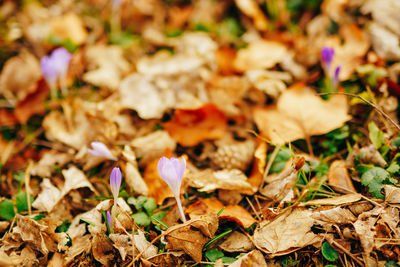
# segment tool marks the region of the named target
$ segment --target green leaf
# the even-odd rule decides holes
[[[7,199],[0,202],[0,216],[2,219],[9,220],[13,218],[14,218],[15,214],[14,212],[13,203],[11,200]]]
[[[224,257],[224,253],[220,251],[216,250],[209,250],[205,252],[206,257],[212,262],[214,262],[218,259]]]
[[[386,261],[385,267],[399,267],[399,265],[394,261],[388,261],[387,263]]]
[[[145,212],[141,211],[132,215],[133,218],[135,223],[140,226],[146,226],[150,225],[151,221],[150,217],[145,213]]]
[[[396,162],[392,162],[386,170],[390,173],[397,173],[400,169],[400,167]]]
[[[15,202],[16,201],[17,212],[20,213],[20,212],[28,210],[27,196],[25,191],[20,191],[16,196]],[[32,195],[30,195],[30,203],[33,203],[34,199]]]
[[[33,216],[33,220],[38,221],[45,217],[45,215],[43,214],[40,214],[36,215],[34,218]]]
[[[376,122],[371,121],[368,125],[369,134],[369,138],[377,150],[378,149],[384,144],[384,139],[383,132],[379,129],[375,123]]]
[[[270,170],[270,173],[276,173],[282,171],[286,164],[286,163],[290,158],[293,155],[291,150],[290,149],[285,147],[281,147],[274,160]],[[268,159],[269,159],[271,155],[269,155]]]
[[[72,223],[68,221],[70,220],[65,220],[61,225],[57,226],[56,230],[55,231],[56,233],[67,232],[67,231],[69,228],[71,224]]]
[[[222,257],[222,261],[225,263],[228,263],[229,264],[234,262],[238,259],[230,257],[224,257],[226,256]]]
[[[383,186],[383,183],[389,175],[389,173],[384,169],[379,167],[375,167],[370,169],[363,174],[361,178],[361,182],[364,186],[368,186],[369,187],[369,191],[373,196],[377,198],[384,199],[384,197],[381,193],[381,190]]]
[[[13,175],[13,178],[17,181],[21,183],[23,183],[25,179],[25,173],[21,171],[22,172],[18,172]]]
[[[156,201],[152,198],[149,198],[144,202],[143,207],[149,215],[152,214],[152,213],[157,207]]]
[[[322,246],[321,252],[325,259],[332,262],[337,260],[339,256],[339,253],[334,249],[332,247],[327,241],[325,241]]]

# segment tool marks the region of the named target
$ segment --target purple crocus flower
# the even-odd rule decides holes
[[[113,231],[112,218],[111,214],[108,210],[106,213],[107,222],[110,230],[111,233]]]
[[[40,63],[42,72],[53,94],[57,88],[57,81],[60,81],[60,83],[65,84],[65,81],[68,69],[69,63],[72,56],[65,48],[61,47],[56,49],[52,52],[50,56],[46,56],[42,57]],[[63,84],[63,91],[65,86]]]
[[[107,159],[116,161],[117,159],[111,152],[105,144],[101,142],[91,142],[91,145],[92,149],[88,149],[88,151],[91,155],[99,157],[107,158]]]
[[[327,47],[323,47],[321,51],[321,55],[322,63],[324,69],[326,73],[329,73],[330,67],[333,60],[334,56],[335,53],[333,48]]]
[[[182,156],[182,161],[180,161],[176,158],[169,159],[165,157],[161,157],[159,161],[157,166],[159,174],[163,180],[167,183],[173,193],[178,205],[181,216],[183,222],[186,222],[186,219],[183,210],[180,198],[180,190],[183,177],[186,167],[186,161]]]
[[[341,67],[342,66],[338,65],[335,70],[334,75],[332,81],[334,88],[336,88],[338,84],[339,80],[339,75]]]
[[[118,167],[114,167],[112,171],[110,177],[110,183],[111,191],[113,195],[114,199],[114,205],[116,205],[120,187],[121,183],[121,172],[119,168]]]

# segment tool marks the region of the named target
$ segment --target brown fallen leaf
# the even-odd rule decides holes
[[[329,169],[328,176],[328,184],[333,187],[336,191],[343,193],[357,192],[353,185],[353,184],[346,167],[346,162],[343,160],[337,160],[333,162],[332,163]]]
[[[253,238],[256,247],[266,253],[271,254],[271,257],[285,255],[309,245],[311,245],[321,241],[322,237],[313,233],[311,228],[316,220],[311,217],[312,211],[301,208],[297,208],[293,209],[290,209],[275,218],[271,221],[263,221],[255,231]]]
[[[209,169],[195,173],[189,172],[186,176],[186,181],[188,185],[199,189],[199,191],[211,192],[217,189],[236,190],[241,193],[245,194],[250,195],[254,194],[257,190],[257,188],[250,184],[245,174],[239,170],[235,169],[227,170],[213,171]]]
[[[315,219],[325,222],[333,224],[349,224],[355,222],[357,219],[350,210],[343,208],[339,207],[335,207],[335,208],[326,209],[317,211],[314,211],[311,216]]]
[[[170,249],[179,250],[183,250],[193,258],[196,262],[200,262],[202,258],[202,251],[203,247],[209,239],[202,234],[199,230],[195,230],[188,224],[186,225],[178,225],[170,227],[167,231],[166,238],[168,242],[166,249]]]
[[[385,201],[392,204],[400,204],[400,188],[390,185],[384,185],[385,197]]]
[[[342,126],[347,121],[351,118],[347,113],[348,109],[346,96],[342,95],[333,95],[329,101],[323,100],[310,89],[298,84],[283,92],[278,101],[276,106],[270,106],[266,108],[259,108],[254,111],[254,119],[262,134],[274,144],[281,145],[299,139],[306,139],[313,135],[319,135],[324,134]]]
[[[249,238],[249,237],[242,233],[237,231],[234,231],[233,233],[229,235],[227,239],[222,242],[219,246],[219,247],[225,251],[230,252],[246,252],[251,250],[254,249],[254,245],[250,239]]]
[[[244,72],[249,70],[271,68],[277,64],[284,60],[287,55],[287,48],[282,44],[277,42],[264,40],[258,40],[260,41],[251,42],[246,48],[239,50],[236,57],[234,61],[234,65],[237,71]]]
[[[272,266],[270,267],[281,266],[279,265],[271,265],[266,263],[264,255],[258,250],[254,250],[250,252],[239,258],[238,260],[228,266],[231,267],[250,267],[254,266],[263,267]]]
[[[14,114],[11,110],[5,109],[0,109],[0,126],[10,126],[14,125],[18,123],[18,121]]]
[[[92,241],[92,249],[93,257],[104,266],[110,266],[110,262],[114,257],[114,249],[111,242],[110,243],[110,239],[106,237],[103,233],[98,233],[93,236]]]
[[[219,201],[215,199],[202,199],[189,206],[186,210],[190,217],[193,218],[199,215],[218,214],[224,207],[224,209],[218,217],[218,219],[225,219],[230,221],[234,221],[245,228],[249,227],[256,222],[256,221],[248,211],[242,207],[238,205],[229,205],[225,206]]]
[[[369,211],[364,212],[359,215],[357,221],[353,223],[354,228],[358,236],[359,236],[360,242],[364,250],[365,255],[368,256],[373,250],[375,246],[375,238],[376,234],[375,225],[380,215],[383,211],[382,207],[377,206],[373,209]]]
[[[255,26],[257,30],[264,31],[268,29],[268,19],[258,5],[258,2],[254,0],[235,0],[235,2],[238,8],[245,14],[253,19],[254,23]]]
[[[0,78],[0,93],[4,94],[5,97],[12,100],[17,100],[19,101],[25,99],[27,95],[33,93],[37,87],[37,83],[40,79],[42,75],[40,68],[39,61],[31,54],[25,50],[22,50],[19,55],[11,58],[6,62],[2,70]]]
[[[91,249],[91,235],[86,235],[82,236],[77,236],[76,238],[72,238],[72,245],[67,249],[64,263],[67,264],[74,260],[77,256],[84,252],[88,254]]]
[[[62,41],[71,40],[74,44],[79,45],[83,44],[86,40],[88,36],[87,30],[86,30],[82,20],[77,14],[71,12],[61,16],[57,16],[51,19],[50,23],[51,25],[51,32],[56,38],[60,38]]]
[[[300,203],[300,206],[322,205],[332,205],[336,206],[337,205],[341,205],[356,202],[360,200],[361,200],[362,196],[361,194],[346,194],[346,195],[329,198],[311,200],[303,203]]]
[[[222,138],[227,128],[227,119],[223,113],[213,104],[208,104],[198,109],[179,109],[175,110],[174,117],[171,121],[163,124],[163,126],[171,136],[174,139],[183,146],[194,146],[205,140],[210,140]]]
[[[259,141],[254,153],[254,158],[252,170],[250,176],[248,180],[249,183],[255,187],[258,188],[262,182],[264,178],[264,170],[266,165],[267,153],[267,145],[265,142],[261,142]]]

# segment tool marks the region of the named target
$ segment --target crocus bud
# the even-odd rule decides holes
[[[116,205],[118,196],[119,195],[119,191],[121,184],[121,172],[119,168],[118,167],[114,167],[112,171],[110,177],[110,183],[111,191],[113,195],[114,199],[114,205]]]
[[[324,69],[327,75],[328,72],[329,74],[331,64],[333,60],[334,56],[335,53],[333,48],[327,47],[323,47],[321,51],[321,55],[322,63]]]
[[[161,157],[158,163],[158,172],[161,177],[168,185],[172,191],[176,199],[181,216],[183,222],[186,222],[186,218],[185,218],[180,198],[180,190],[183,177],[186,167],[186,161],[182,156],[182,161],[180,161],[176,158],[169,159],[165,157]]]
[[[341,67],[342,66],[338,65],[335,70],[334,75],[332,81],[332,83],[335,89],[338,85],[339,79],[339,75]]]
[[[105,144],[101,142],[91,142],[91,145],[92,149],[88,149],[88,151],[91,155],[99,157],[107,158],[107,159],[116,161],[117,159],[111,152]]]
[[[50,56],[46,56],[41,59],[41,69],[44,76],[53,94],[57,88],[57,82],[61,79],[60,83],[65,83],[65,79],[69,64],[72,56],[65,48],[61,47],[56,49],[52,52]]]
[[[107,210],[106,214],[107,222],[111,233],[112,232],[113,232],[112,217],[110,212],[108,211]]]

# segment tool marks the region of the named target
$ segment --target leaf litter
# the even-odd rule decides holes
[[[336,0],[306,1],[216,1],[101,1],[35,1],[3,1],[0,5],[0,180],[0,266],[7,266],[296,266],[400,266],[399,204],[400,142],[398,119],[400,36],[397,0],[340,1]],[[67,60],[53,59],[53,52],[62,50]]]

